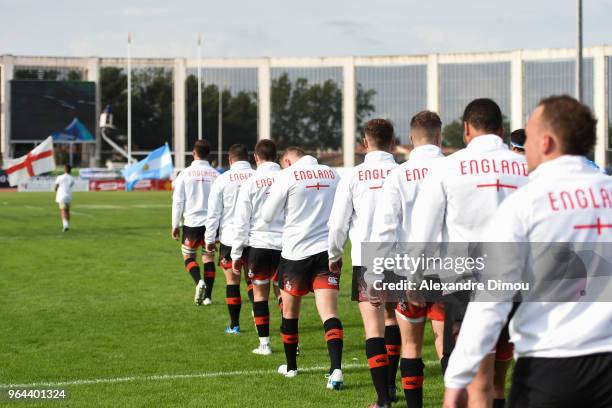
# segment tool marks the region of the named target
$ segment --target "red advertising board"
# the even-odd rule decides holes
[[[113,180],[89,180],[89,191],[125,191],[125,179],[115,179]],[[139,180],[135,186],[135,190],[145,191],[154,190],[165,190],[169,191],[172,190],[172,184],[171,180]]]

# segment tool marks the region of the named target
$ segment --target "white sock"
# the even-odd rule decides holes
[[[259,338],[260,342],[260,345],[269,345],[270,343],[270,338],[268,337],[261,337]]]
[[[69,226],[69,222],[67,220],[63,220],[63,226],[64,228],[68,228]]]

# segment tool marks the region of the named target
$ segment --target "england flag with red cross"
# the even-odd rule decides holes
[[[53,145],[52,136],[49,137],[27,154],[19,158],[10,160],[4,160],[3,169],[7,174],[10,186],[14,186],[27,182],[31,177],[49,172],[55,169],[55,164],[53,152]]]

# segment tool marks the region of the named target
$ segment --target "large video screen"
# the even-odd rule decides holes
[[[81,123],[77,126],[80,130],[78,134],[87,133],[94,135],[96,123],[95,102],[95,83],[83,81],[62,81],[12,80],[10,84],[11,104],[11,140],[41,141],[53,134],[61,133],[72,124],[71,130],[75,128],[75,118]],[[88,132],[81,130],[83,126]]]

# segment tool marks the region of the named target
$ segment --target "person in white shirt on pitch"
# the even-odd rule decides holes
[[[207,216],[208,200],[212,184],[220,174],[206,160],[210,152],[210,145],[205,140],[197,140],[194,145],[192,153],[194,159],[190,166],[183,170],[177,177],[173,183],[172,222],[171,237],[179,241],[181,218],[183,220],[181,249],[186,270],[190,274],[196,285],[194,300],[196,305],[209,305],[212,301],[212,292],[215,276],[214,257],[204,249],[205,221]],[[202,260],[204,272],[204,279],[202,280],[200,268],[196,259],[198,247],[202,247]]]
[[[503,118],[499,107],[492,99],[482,98],[473,100],[466,106],[463,117],[464,137],[467,147],[439,160],[423,182],[412,212],[409,241],[414,251],[420,253],[419,246],[440,241],[461,243],[478,242],[485,226],[505,198],[527,183],[527,165],[524,157],[509,150],[503,139]],[[512,348],[507,338],[501,338],[494,353],[488,355],[480,366],[480,370],[468,388],[470,405],[476,407],[489,407],[493,399],[494,361],[512,359]],[[445,300],[445,316],[443,346],[443,368],[454,346],[454,340],[462,319],[470,292],[459,292],[450,295]],[[453,272],[450,276],[441,276],[440,279],[458,279]],[[504,403],[502,399],[493,402],[496,407]],[[424,302],[411,302],[425,306]],[[450,250],[456,248],[450,244]]]
[[[280,260],[282,244],[282,234],[284,223],[284,214],[281,210],[272,222],[268,223],[263,220],[261,214],[263,206],[268,196],[276,176],[281,169],[277,162],[277,151],[275,143],[267,138],[256,143],[254,157],[258,169],[241,187],[236,204],[234,223],[235,234],[231,252],[234,273],[239,274],[244,262],[253,285],[253,313],[260,344],[252,353],[262,355],[269,355],[273,352],[270,345],[269,328],[269,321],[270,317],[268,299],[272,281],[275,277]],[[276,292],[278,288],[274,286]]]
[[[75,183],[74,179],[70,174],[72,168],[67,163],[64,167],[64,174],[57,177],[55,183],[56,201],[59,205],[61,218],[63,226],[63,232],[69,231],[70,215],[70,211],[72,200],[72,190]]]
[[[281,259],[278,269],[278,282],[283,302],[281,331],[287,364],[280,365],[278,372],[286,377],[291,378],[297,375],[298,322],[302,297],[312,291],[315,297],[315,302],[323,325],[331,365],[327,385],[327,389],[341,389],[343,382],[341,363],[343,344],[343,327],[338,315],[337,307],[340,273],[329,269],[327,222],[331,212],[334,196],[339,178],[338,174],[328,166],[320,165],[314,157],[305,154],[301,148],[291,147],[286,149],[280,161],[283,168],[278,174],[262,210],[262,219],[270,224],[281,212],[285,213],[285,223],[283,231]]]
[[[596,120],[587,106],[566,95],[546,98],[536,107],[527,124],[525,149],[531,182],[502,203],[482,237],[485,242],[530,243],[530,251],[541,248],[537,253],[517,252],[518,257],[508,262],[504,275],[509,281],[520,282],[525,270],[532,269],[540,281],[553,283],[558,269],[566,267],[567,257],[560,258],[560,264],[544,269],[539,261],[554,248],[553,243],[598,243],[599,254],[608,265],[612,260],[610,245],[612,241],[612,179],[593,167],[585,156],[592,152],[596,139]],[[510,333],[517,357],[508,407],[612,407],[612,309],[599,294],[610,293],[611,283],[609,265],[605,274],[591,276],[587,273],[586,286],[579,296],[596,296],[580,301],[564,301],[560,299],[545,302],[535,298],[520,304],[510,323]],[[512,308],[512,291],[500,301],[472,302],[468,307],[459,336],[445,375],[445,407],[466,407],[466,387],[474,376],[483,358],[493,346]],[[566,281],[577,291],[574,280],[568,277]],[[588,265],[597,267],[598,260]]]
[[[235,335],[240,333],[239,320],[242,301],[240,291],[240,273],[236,274],[232,271],[231,249],[235,234],[234,221],[236,201],[241,187],[255,172],[248,161],[248,151],[245,145],[239,144],[231,145],[228,151],[230,169],[219,176],[213,184],[208,201],[208,215],[205,223],[206,229],[205,236],[206,250],[211,253],[215,251],[216,235],[219,228],[219,264],[223,269],[227,284],[226,289],[226,302],[230,318],[230,324],[225,328],[225,333]],[[250,285],[250,280],[246,283]]]
[[[440,149],[442,121],[435,112],[424,111],[417,113],[410,121],[410,139],[413,147],[408,160],[392,171],[386,179],[377,204],[371,241],[381,243],[408,242],[413,206],[420,190],[421,183],[435,163],[444,157]],[[435,345],[438,358],[442,360],[442,343],[444,316],[444,307],[442,302],[430,302],[423,308],[403,301],[398,303],[396,310],[401,334],[401,356],[400,369],[405,397],[408,407],[414,408],[423,407],[423,394],[424,364],[422,360],[423,339],[426,320],[430,319],[434,333]]]
[[[389,174],[397,165],[391,152],[394,148],[395,140],[393,125],[385,119],[372,119],[365,124],[363,144],[367,152],[364,162],[349,170],[339,182],[328,224],[329,230],[329,270],[341,273],[344,246],[349,236],[351,243],[351,261],[353,270],[352,289],[352,300],[357,301],[365,330],[365,350],[377,399],[372,407],[388,407],[395,398],[395,380],[397,364],[390,368],[390,357],[398,361],[401,341],[394,313],[395,303],[385,303],[385,307],[381,307],[380,300],[371,299],[368,295],[367,286],[364,280],[364,269],[362,265],[361,244],[370,240],[377,203],[381,199],[382,185]],[[394,328],[395,336],[386,344],[387,338]]]

